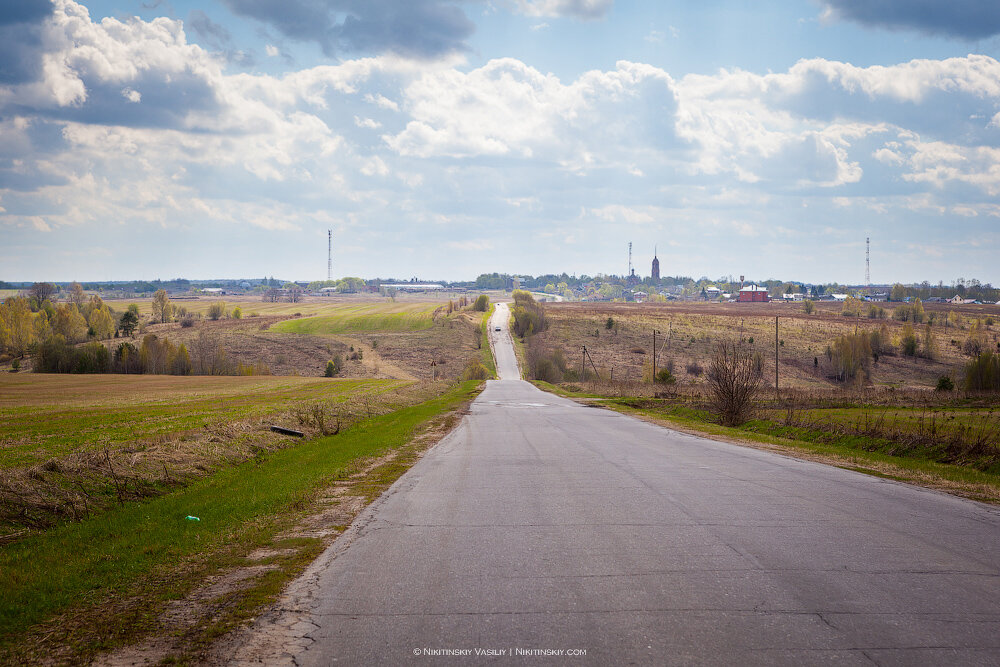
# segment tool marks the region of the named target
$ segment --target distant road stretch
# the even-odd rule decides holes
[[[489,323],[489,329],[490,341],[493,351],[499,379],[504,380],[520,380],[521,378],[508,324],[510,313],[507,303],[498,303]],[[497,332],[496,327],[500,327],[501,331]]]

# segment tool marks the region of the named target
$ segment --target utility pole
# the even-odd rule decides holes
[[[656,381],[657,357],[657,352],[656,337],[657,331],[654,327],[653,332],[653,346],[652,369],[652,382],[655,383]]]
[[[592,369],[593,368],[597,381],[601,381],[601,377],[591,355],[589,355],[589,352],[585,352],[586,357],[590,360]]]
[[[583,346],[582,349],[581,363],[581,367],[580,380],[581,382],[585,380],[585,371],[586,365],[585,367],[587,351],[586,346]]]
[[[776,399],[779,398],[779,374],[778,365],[779,359],[778,354],[778,318],[776,315],[775,320],[775,391]]]
[[[865,279],[867,292],[870,296],[871,292],[870,264],[870,237],[866,237],[866,264]]]

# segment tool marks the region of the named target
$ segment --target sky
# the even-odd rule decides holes
[[[1000,8],[996,0],[658,0],[88,0],[22,0],[0,6],[0,279],[11,281],[265,277],[312,281],[326,278],[327,229],[333,232],[333,276],[469,280],[481,273],[626,274],[630,241],[637,274],[647,275],[655,249],[663,274],[861,284],[865,275],[865,239],[870,237],[872,283],[969,280],[1000,283]]]

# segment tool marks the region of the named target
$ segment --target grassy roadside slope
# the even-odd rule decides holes
[[[75,662],[88,659],[100,650],[128,643],[145,634],[169,600],[175,599],[218,570],[242,558],[256,548],[273,545],[279,534],[310,510],[325,487],[356,472],[361,463],[407,445],[424,423],[469,401],[477,391],[477,382],[467,382],[429,401],[361,422],[335,436],[322,437],[224,469],[187,487],[146,502],[127,504],[91,519],[65,524],[2,548],[0,558],[0,660],[4,663],[36,662],[56,644],[63,652],[57,660]],[[304,539],[277,575],[270,573],[267,588],[275,596],[284,582],[301,570],[323,545]],[[418,453],[381,470],[369,494],[372,499],[416,461]],[[243,612],[252,614],[253,604]]]
[[[497,369],[490,342],[490,338],[489,323],[496,309],[496,304],[494,301],[484,314],[481,323],[481,339],[480,348],[483,365],[490,371],[492,378],[497,378]]]

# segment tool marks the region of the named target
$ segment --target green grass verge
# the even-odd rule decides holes
[[[335,307],[335,312],[311,317],[283,321],[272,326],[271,331],[315,335],[377,332],[382,333],[419,331],[431,328],[434,324],[433,313],[441,304],[390,304],[365,304]]]
[[[484,313],[481,323],[481,349],[482,363],[490,372],[493,379],[497,378],[497,371],[495,361],[489,339],[489,322],[495,311],[496,307],[496,303],[491,303],[486,313]]]
[[[579,391],[575,391],[571,389],[539,380],[530,380],[531,383],[543,390],[567,398],[592,398],[601,399],[606,397],[598,394]]]
[[[835,427],[862,428],[871,425],[903,434],[917,434],[946,439],[950,437],[971,433],[1000,433],[1000,415],[994,407],[966,407],[952,405],[937,407],[906,407],[866,406],[807,408],[802,411],[802,417],[810,422],[827,423]]]
[[[75,653],[85,655],[130,641],[148,629],[167,600],[177,598],[208,574],[259,547],[271,544],[276,534],[291,525],[331,481],[349,476],[357,462],[406,445],[422,423],[474,397],[479,383],[467,382],[432,400],[359,423],[336,436],[319,438],[220,471],[185,488],[145,502],[127,504],[87,520],[62,525],[2,548],[0,559],[0,661],[21,662],[18,646],[24,635],[43,631],[36,625],[48,621],[45,630],[73,635],[73,627],[84,627],[82,644]],[[139,596],[145,601],[141,606],[122,605],[122,601]],[[189,515],[198,516],[200,521],[186,520]],[[405,468],[394,471],[396,478]]]

